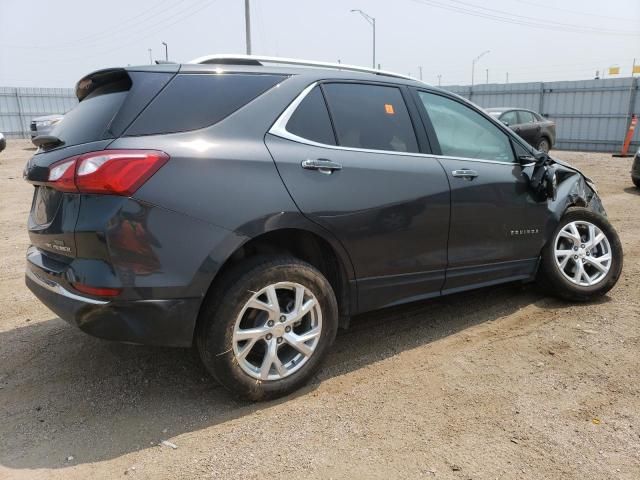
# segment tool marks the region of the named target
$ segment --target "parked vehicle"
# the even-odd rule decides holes
[[[33,118],[30,124],[30,131],[32,139],[38,136],[43,135],[49,135],[52,131],[55,126],[63,120],[64,115],[56,114],[52,114],[54,115],[49,115]]]
[[[2,152],[6,147],[6,140],[3,134],[0,131],[0,152]]]
[[[631,176],[632,180],[636,187],[640,188],[640,147],[634,157],[633,164],[632,162]]]
[[[572,167],[536,152],[503,124],[460,97],[398,74],[349,66],[248,56],[207,56],[192,63],[106,69],[87,75],[75,87],[79,102],[52,136],[36,139],[40,148],[25,167],[25,179],[36,187],[28,227],[32,245],[27,252],[26,283],[36,296],[59,316],[88,333],[106,339],[147,344],[188,347],[194,342],[206,367],[224,386],[243,397],[258,400],[282,396],[300,387],[315,373],[340,327],[354,314],[505,282],[538,280],[560,298],[581,302],[603,295],[616,284],[623,262],[621,245],[590,180]]]
[[[556,135],[556,129],[555,122],[549,120],[543,117],[538,113],[531,110],[516,108],[489,108],[485,110],[492,116],[499,119],[503,123],[508,126],[532,146],[541,152],[548,153],[555,143]]]

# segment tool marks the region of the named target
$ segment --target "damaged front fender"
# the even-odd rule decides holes
[[[568,208],[576,206],[583,207],[605,216],[606,212],[598,195],[592,181],[575,168],[563,162],[554,159],[545,154],[539,154],[529,163],[523,167],[523,173],[529,178],[530,186],[534,194],[540,202],[546,202],[549,213],[545,230],[548,236],[552,234]],[[550,239],[546,237],[545,242]]]

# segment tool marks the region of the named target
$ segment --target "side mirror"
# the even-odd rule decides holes
[[[554,201],[556,200],[557,196],[557,176],[555,168],[548,168],[545,173],[544,180],[545,185],[544,185],[546,196]]]

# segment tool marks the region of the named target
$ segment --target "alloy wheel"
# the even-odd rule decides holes
[[[558,233],[554,242],[554,255],[556,264],[563,276],[573,284],[585,287],[593,286],[603,280],[609,271],[613,260],[611,247],[609,241],[604,233],[598,226],[586,221],[574,221],[565,225]]]
[[[250,376],[263,381],[281,380],[299,370],[312,356],[318,345],[322,330],[322,312],[318,301],[311,291],[303,285],[291,282],[279,282],[265,287],[252,296],[242,309],[235,322],[232,339],[234,356],[242,370]]]

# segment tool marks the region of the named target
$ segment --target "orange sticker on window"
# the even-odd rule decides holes
[[[385,104],[385,112],[388,114],[393,115],[395,112],[392,104]]]

